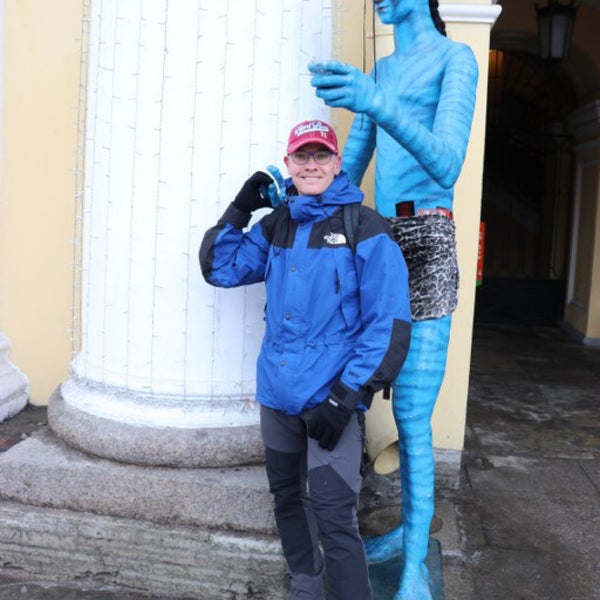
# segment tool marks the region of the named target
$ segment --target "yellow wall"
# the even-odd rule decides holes
[[[0,279],[1,285],[0,326],[12,342],[11,360],[30,378],[31,401],[36,404],[46,404],[54,388],[66,377],[71,356],[71,309],[75,180],[74,171],[76,162],[80,53],[80,37],[82,18],[80,0],[44,2],[37,0],[5,0],[5,42],[2,181],[0,212]]]
[[[587,340],[600,341],[600,149],[597,144],[585,145],[576,152],[576,159],[574,195],[575,208],[573,213],[571,277],[568,287],[564,320]]]
[[[590,313],[585,337],[589,340],[593,340],[597,344],[600,340],[600,181],[597,181],[597,186],[595,190],[596,196],[596,200],[593,215],[594,215],[595,231],[596,233],[591,254],[592,258],[592,279],[590,289]]]

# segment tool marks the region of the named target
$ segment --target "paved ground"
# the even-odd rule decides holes
[[[459,547],[444,553],[444,585],[446,600],[600,600],[600,349],[585,347],[566,338],[555,328],[479,325],[475,330],[461,487],[457,490],[437,490],[438,503],[455,511],[459,526]],[[147,597],[129,591],[68,589],[0,578],[0,600],[140,600]],[[29,407],[0,426],[0,453],[46,424],[45,408]]]
[[[495,327],[477,327],[474,339],[465,452],[463,456],[463,484],[455,499],[462,514],[465,538],[465,564],[457,566],[460,576],[463,566],[472,586],[472,596],[466,591],[447,594],[449,599],[596,600],[600,595],[600,349],[585,347],[567,340],[556,329]]]

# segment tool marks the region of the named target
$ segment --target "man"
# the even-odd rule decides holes
[[[330,125],[317,119],[300,123],[291,130],[284,162],[290,178],[282,182],[284,202],[244,233],[253,210],[268,206],[275,187],[267,173],[258,172],[248,179],[217,224],[206,232],[199,254],[204,278],[212,285],[227,287],[266,282],[265,333],[257,366],[257,400],[261,406],[261,425],[270,490],[274,495],[274,512],[290,574],[292,600],[325,600],[325,573],[328,600],[367,600],[371,597],[365,553],[358,529],[356,510],[361,484],[360,468],[363,443],[363,412],[369,408],[374,393],[396,378],[407,352],[411,328],[406,265],[385,219],[361,204],[363,194],[342,169],[336,134]],[[345,230],[344,211],[352,204],[357,205],[358,221],[352,233]]]

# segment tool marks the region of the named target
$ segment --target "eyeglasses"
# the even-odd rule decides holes
[[[325,165],[331,162],[335,154],[328,150],[319,150],[315,152],[301,151],[296,151],[288,155],[294,163],[298,165],[304,165],[308,163],[311,156],[318,165]]]

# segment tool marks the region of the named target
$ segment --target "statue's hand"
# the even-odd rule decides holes
[[[273,165],[268,165],[267,170],[272,179],[272,181],[266,188],[261,190],[262,194],[269,199],[271,205],[275,208],[282,205],[285,201],[286,193],[285,181],[278,168]]]
[[[379,90],[372,78],[353,66],[339,61],[328,60],[319,62],[313,62],[308,65],[308,69],[313,75],[311,79],[311,85],[316,88],[316,96],[322,99],[328,106],[345,108],[356,113],[369,113],[377,108],[379,101]]]

